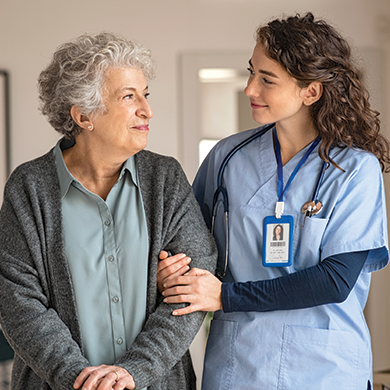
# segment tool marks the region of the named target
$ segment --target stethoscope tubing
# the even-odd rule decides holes
[[[222,194],[224,207],[225,221],[225,230],[226,234],[225,241],[225,257],[224,266],[222,271],[217,268],[217,276],[221,279],[226,273],[228,261],[229,251],[229,214],[228,216],[229,209],[229,205],[227,189],[222,186],[222,180],[224,171],[228,163],[235,153],[254,140],[259,137],[260,137],[268,131],[273,128],[275,124],[274,123],[247,138],[237,145],[226,155],[221,164],[217,177],[217,188],[214,193],[213,200],[212,214],[211,233],[214,234],[214,225],[216,214],[218,199],[219,195]]]

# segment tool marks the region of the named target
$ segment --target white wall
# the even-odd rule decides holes
[[[178,95],[178,57],[180,53],[201,50],[227,51],[232,50],[247,50],[250,54],[253,44],[253,33],[258,24],[283,13],[288,14],[297,11],[304,12],[309,10],[333,23],[346,36],[351,38],[357,47],[377,48],[381,51],[383,60],[382,92],[383,122],[390,123],[389,99],[390,95],[390,0],[384,0],[146,0],[69,0],[65,1],[47,0],[0,0],[0,67],[9,71],[11,76],[12,167],[42,154],[52,147],[58,137],[37,110],[36,80],[39,73],[48,62],[56,46],[85,32],[93,33],[105,30],[116,32],[140,41],[151,48],[158,65],[157,79],[150,84],[151,102],[155,115],[151,123],[149,149],[165,154],[172,155],[182,160],[180,119]],[[375,354],[377,368],[390,367],[390,340],[382,341],[387,329],[382,326],[382,330],[373,336],[374,350],[381,350]],[[387,275],[382,270],[377,279],[383,282],[377,290],[370,314],[382,312],[383,323],[390,323],[390,310],[381,304],[374,308],[384,294],[388,294],[386,286]]]
[[[298,11],[304,12],[310,10],[331,21],[342,30],[345,35],[352,38],[357,47],[378,45],[376,29],[374,23],[379,16],[389,14],[390,0],[214,0],[70,0],[64,1],[42,0],[0,0],[0,67],[11,71],[12,115],[12,163],[14,167],[24,161],[44,153],[56,141],[57,136],[37,110],[36,80],[40,71],[48,62],[57,45],[86,32],[91,33],[107,30],[116,32],[140,41],[151,48],[158,63],[157,79],[151,83],[151,103],[155,112],[151,125],[149,148],[155,151],[172,155],[180,158],[178,118],[178,56],[182,51],[247,49],[250,53],[253,43],[253,33],[258,24],[276,15]]]

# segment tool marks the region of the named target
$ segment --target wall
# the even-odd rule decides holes
[[[37,110],[36,80],[41,70],[48,62],[57,45],[85,32],[92,33],[104,30],[117,32],[141,42],[150,47],[158,64],[157,79],[150,83],[151,101],[156,116],[151,121],[149,149],[157,152],[174,156],[182,160],[180,118],[178,92],[178,55],[183,52],[211,50],[215,51],[246,50],[250,53],[253,43],[253,33],[258,24],[283,13],[312,11],[317,15],[329,20],[359,47],[375,48],[381,51],[383,75],[381,76],[383,117],[384,124],[389,123],[390,71],[390,34],[390,0],[197,0],[69,0],[65,1],[45,0],[0,0],[0,67],[11,72],[11,83],[12,167],[44,153],[55,143],[58,137]],[[379,303],[383,295],[388,295],[386,270],[374,277],[383,282],[378,284],[371,310],[368,314],[381,312],[381,325],[390,322],[390,311]],[[382,330],[373,337],[375,350],[390,351],[390,341],[383,338],[386,333],[382,325]],[[375,361],[378,368],[390,367],[390,357],[388,353],[378,353]]]
[[[359,47],[377,45],[377,32],[374,24],[379,15],[389,15],[389,0],[301,0],[297,3],[286,0],[159,0],[115,0],[111,2],[100,0],[69,0],[64,2],[49,0],[0,0],[0,67],[10,71],[12,79],[12,167],[47,151],[58,138],[37,110],[36,79],[58,45],[85,32],[92,33],[107,29],[140,41],[151,48],[158,63],[157,79],[150,84],[151,100],[155,113],[151,123],[149,148],[158,152],[180,157],[178,118],[178,88],[177,59],[180,52],[199,50],[251,50],[253,43],[253,33],[257,25],[275,15],[310,10],[333,22]]]

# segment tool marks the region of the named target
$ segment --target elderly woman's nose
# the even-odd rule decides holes
[[[137,111],[137,114],[140,115],[145,116],[150,119],[151,118],[152,118],[154,114],[152,109],[147,99],[145,97],[140,103],[140,105]]]

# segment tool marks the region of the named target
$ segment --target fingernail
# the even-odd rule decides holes
[[[177,312],[175,311],[171,313],[173,314],[172,315],[176,316],[177,314]]]

